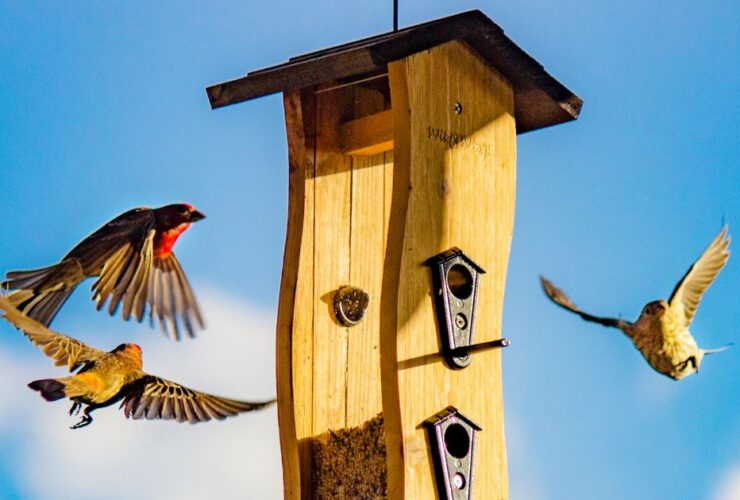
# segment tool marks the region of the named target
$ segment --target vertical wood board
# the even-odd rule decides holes
[[[395,173],[394,196],[408,198],[403,229],[390,227],[388,254],[400,252],[395,339],[399,413],[388,410],[392,399],[384,397],[390,468],[402,464],[403,478],[389,474],[389,487],[393,498],[435,498],[435,484],[429,444],[421,422],[451,404],[484,429],[477,434],[473,497],[489,499],[508,499],[508,489],[503,420],[500,350],[476,353],[469,368],[451,371],[438,356],[440,344],[433,304],[431,273],[423,261],[456,245],[487,271],[480,283],[474,341],[478,343],[500,338],[503,296],[513,224],[515,188],[515,125],[513,115],[513,93],[507,82],[459,42],[451,42],[407,58],[390,73],[392,89],[405,85],[408,107],[404,111],[395,108],[403,102],[394,98],[394,119]],[[392,336],[382,331],[384,391],[392,383],[387,360],[393,348],[386,343]],[[390,450],[395,445],[403,446],[400,456]],[[456,102],[463,107],[459,114],[454,111]],[[391,213],[391,222],[399,223]]]
[[[278,362],[281,421],[281,441],[285,471],[285,496],[294,499],[312,497],[312,443],[328,431],[360,426],[381,412],[379,349],[378,333],[380,292],[385,252],[385,234],[387,226],[386,181],[391,179],[392,152],[353,158],[342,153],[338,135],[341,123],[356,113],[367,114],[382,110],[382,97],[360,89],[314,94],[313,89],[287,95],[285,100],[291,170],[288,229],[278,323]],[[341,285],[362,287],[370,296],[370,304],[364,319],[359,325],[349,328],[339,324],[333,313],[333,294]],[[282,426],[292,413],[292,431]],[[309,117],[298,121],[296,108]]]

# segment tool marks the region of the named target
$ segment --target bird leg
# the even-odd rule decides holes
[[[698,372],[697,360],[696,362],[696,357],[692,355],[682,362],[674,366],[674,369],[678,371],[679,372],[683,372],[688,366],[690,362],[696,372],[697,370]]]
[[[92,423],[93,420],[91,416],[84,414],[80,421],[69,428],[72,429],[79,429],[88,425]]]
[[[694,369],[697,373],[699,372],[699,368],[698,366],[696,357],[692,355],[692,356],[687,359],[688,362],[689,360],[694,368]]]
[[[80,402],[76,401],[74,401],[72,406],[69,411],[70,416],[79,414],[81,407],[82,406]]]
[[[93,422],[93,418],[89,414],[100,406],[88,405],[85,409],[82,417],[80,421],[69,428],[72,429],[78,429],[89,425]]]

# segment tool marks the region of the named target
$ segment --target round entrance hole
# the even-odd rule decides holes
[[[470,449],[470,438],[466,429],[460,424],[455,423],[448,426],[444,434],[444,441],[447,452],[454,457],[460,459],[466,457]]]
[[[472,294],[473,288],[473,277],[467,267],[461,264],[455,264],[447,271],[447,281],[449,289],[456,298],[461,299],[467,299]]]

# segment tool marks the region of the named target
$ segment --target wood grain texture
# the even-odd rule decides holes
[[[389,65],[394,151],[356,158],[342,153],[341,124],[385,111],[383,96],[373,89],[349,88],[314,95],[312,89],[285,95],[290,167],[289,219],[278,320],[278,388],[286,499],[312,498],[312,441],[327,431],[359,426],[383,410],[387,450],[389,498],[435,498],[436,492],[429,446],[421,422],[451,404],[484,429],[476,437],[476,462],[473,489],[474,498],[508,499],[501,385],[501,351],[475,353],[470,368],[452,371],[442,361],[432,298],[432,280],[425,259],[456,245],[487,271],[479,290],[475,342],[483,342],[501,337],[501,311],[513,224],[515,175],[515,130],[512,89],[505,80],[459,42],[451,42]],[[342,327],[333,317],[331,303],[335,290],[347,284],[363,288],[371,298],[364,320],[353,328]],[[461,103],[462,113],[454,113],[454,103]]]
[[[409,57],[389,68],[394,110],[395,174],[383,294],[384,322],[381,326],[381,357],[384,411],[388,452],[390,498],[435,498],[436,492],[428,441],[420,423],[451,404],[484,429],[477,434],[473,497],[489,499],[508,499],[501,378],[501,350],[476,353],[469,368],[452,371],[435,355],[440,349],[432,297],[431,275],[423,261],[456,245],[487,271],[480,284],[476,323],[476,343],[501,338],[501,316],[509,251],[513,228],[515,185],[515,128],[512,90],[508,83],[459,42],[451,42]],[[391,304],[394,285],[398,289],[395,315]],[[462,105],[462,114],[452,110],[456,101]],[[398,266],[397,284],[393,282],[394,266]]]
[[[389,499],[402,499],[404,494],[405,478],[405,465],[403,451],[403,429],[401,417],[398,372],[397,339],[399,293],[399,282],[407,212],[410,189],[410,112],[406,74],[406,61],[401,61],[389,64],[388,69],[393,113],[394,145],[394,161],[391,182],[386,182],[386,200],[390,199],[390,203],[386,203],[387,215],[387,235],[381,299],[380,348],[381,381],[388,470],[387,484]]]
[[[305,415],[305,393],[300,390],[300,384],[305,383],[304,379],[294,380],[293,374],[305,372],[299,367],[294,372],[293,363],[306,365],[312,360],[303,358],[304,349],[294,344],[294,340],[305,341],[305,337],[294,339],[293,327],[300,328],[306,321],[304,311],[296,310],[294,306],[306,293],[306,281],[297,279],[300,273],[306,274],[306,266],[312,263],[302,256],[301,247],[312,246],[313,225],[309,216],[308,223],[304,224],[306,206],[310,216],[312,212],[311,198],[312,190],[306,191],[306,183],[311,183],[313,176],[313,115],[314,111],[313,94],[308,92],[294,91],[283,96],[288,144],[289,174],[288,221],[277,318],[276,355],[278,413],[283,465],[284,497],[288,499],[301,498],[301,471],[310,455],[299,452],[298,438],[307,435],[305,419],[296,422],[295,414]],[[297,383],[299,390],[294,391]],[[309,383],[311,374],[308,370]]]
[[[316,85],[331,80],[360,77],[385,71],[386,65],[453,40],[461,40],[479,54],[492,67],[496,68],[515,86],[516,120],[519,133],[576,119],[580,112],[582,101],[545,71],[543,67],[510,39],[498,25],[478,10],[462,13],[296,57],[280,65],[251,72],[245,77],[208,87],[207,92],[212,107],[217,108],[279,91],[284,92]]]
[[[312,447],[315,439],[328,431],[358,426],[376,417],[381,410],[378,324],[380,320],[380,294],[383,269],[387,209],[385,201],[393,157],[391,153],[354,158],[342,153],[339,138],[340,124],[355,115],[364,116],[382,111],[384,99],[378,92],[366,89],[345,89],[317,94],[310,90],[287,95],[285,101],[291,171],[290,183],[288,232],[279,310],[278,375],[281,403],[281,441],[285,472],[285,496],[290,499],[313,498],[313,484],[325,484],[326,478],[316,482],[313,477]],[[336,322],[332,308],[333,293],[341,286],[349,284],[362,288],[370,295],[370,304],[362,323],[350,329]]]
[[[314,236],[313,269],[314,291],[312,306],[314,310],[313,379],[313,435],[320,434],[330,428],[343,427],[346,420],[347,339],[348,329],[339,324],[333,316],[331,305],[334,291],[341,285],[349,283],[350,273],[350,246],[351,159],[338,151],[338,133],[342,110],[351,104],[347,100],[345,91],[317,95],[316,177],[314,181]]]
[[[366,291],[371,297],[364,321],[348,330],[347,391],[347,410],[346,427],[356,427],[381,412],[379,345],[379,308],[382,279],[384,248],[384,193],[385,155],[381,153],[373,156],[353,158],[352,181],[352,193],[351,240],[350,244],[351,264],[349,283]]]
[[[377,113],[350,121],[341,125],[340,134],[340,149],[346,154],[356,156],[370,156],[393,149],[392,111],[388,110]]]

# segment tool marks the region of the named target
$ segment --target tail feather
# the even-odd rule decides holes
[[[704,355],[714,354],[725,351],[732,347],[735,343],[729,343],[719,348],[711,349],[703,349],[702,351]]]
[[[2,288],[6,290],[17,289],[33,289],[41,286],[54,271],[58,268],[59,264],[34,270],[20,271],[11,271],[6,273],[6,280],[2,284]]]
[[[40,292],[36,293],[30,290],[19,290],[8,295],[7,298],[17,309],[40,323],[48,326],[56,315],[58,311],[67,299],[73,290],[73,288],[60,290]]]
[[[56,265],[36,270],[22,271],[13,271],[6,273],[7,280],[0,285],[4,290],[14,290],[7,297],[12,304],[22,312],[39,322],[48,326],[76,286],[85,278],[79,263],[76,259],[66,259]]]
[[[36,391],[40,392],[42,397],[47,401],[54,401],[65,398],[65,385],[61,382],[55,379],[43,379],[34,381],[28,384],[28,387]]]

